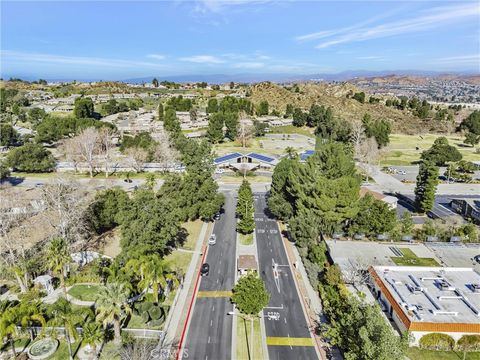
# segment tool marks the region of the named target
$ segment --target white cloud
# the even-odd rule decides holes
[[[131,67],[140,66],[157,68],[159,67],[163,67],[163,65],[148,62],[117,59],[90,57],[67,56],[51,54],[31,53],[7,50],[0,51],[2,59],[20,61],[28,63],[39,62],[54,64],[79,65],[94,66],[123,67]]]
[[[266,65],[264,63],[260,62],[239,62],[241,63],[237,63],[233,64],[234,69],[235,68],[254,69],[262,68]]]
[[[225,62],[225,61],[218,57],[210,55],[194,55],[196,56],[185,57],[181,57],[180,60],[182,61],[198,63],[216,64],[220,64]]]
[[[157,54],[149,54],[145,57],[154,59],[159,60],[163,60],[167,57],[165,55]]]
[[[468,18],[472,17],[477,19],[480,14],[480,3],[476,2],[472,2],[466,4],[436,7],[429,10],[422,15],[415,17],[410,17],[404,20],[389,22],[383,24],[367,27],[365,25],[379,19],[371,19],[361,23],[348,27],[337,29],[321,31],[296,37],[297,42],[322,39],[326,39],[315,47],[321,49],[344,43],[356,42],[379,38],[389,37],[402,34],[423,31],[454,22],[463,21]]]
[[[471,55],[463,55],[447,57],[437,59],[433,61],[433,63],[441,65],[462,66],[472,66],[476,67],[476,69],[480,70],[480,54],[473,54]]]

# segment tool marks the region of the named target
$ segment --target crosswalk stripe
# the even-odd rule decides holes
[[[230,297],[232,296],[232,292],[230,291],[199,291],[197,294],[197,298],[203,298],[226,297]]]
[[[274,346],[314,346],[314,344],[311,338],[304,338],[284,337],[267,337],[266,341],[267,345]]]

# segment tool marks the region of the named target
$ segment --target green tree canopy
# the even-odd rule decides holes
[[[474,110],[468,117],[462,121],[461,126],[461,128],[467,130],[472,133],[480,136],[480,111],[478,110]]]
[[[129,200],[128,194],[123,190],[119,188],[114,188],[112,189],[108,189],[102,192],[97,193],[94,200],[90,205],[87,212],[87,216],[90,224],[97,234],[100,234],[111,229],[120,224],[120,213],[128,206]]]
[[[462,155],[455,146],[449,145],[447,138],[443,137],[438,137],[434,142],[431,148],[427,150],[422,152],[421,159],[426,161],[430,161],[434,163],[438,166],[444,166],[448,162],[456,162],[462,160]]]
[[[266,290],[264,282],[254,272],[240,278],[238,282],[232,290],[232,302],[235,303],[240,312],[246,315],[255,316],[269,303],[270,295]]]
[[[13,146],[17,144],[19,140],[19,135],[15,129],[9,124],[4,123],[0,123],[0,146]]]
[[[146,254],[164,254],[167,244],[174,243],[180,228],[180,221],[182,217],[182,211],[176,205],[174,201],[167,196],[157,197],[154,192],[144,189],[138,189],[134,194],[132,199],[120,214],[121,232],[121,240],[122,254],[127,255],[130,257]]]
[[[16,171],[35,172],[49,172],[54,170],[56,162],[50,151],[44,148],[41,144],[28,143],[20,147],[12,149],[7,156],[7,164]]]
[[[223,132],[224,120],[224,115],[221,113],[216,112],[218,113],[211,114],[209,117],[209,121],[208,125],[207,134],[208,137],[212,143],[217,143],[222,141],[224,136]]]
[[[396,213],[395,209],[390,209],[387,203],[376,199],[371,195],[367,193],[367,194],[359,200],[359,210],[357,215],[352,220],[349,226],[350,233],[362,233],[368,236],[374,236],[378,234],[383,234],[391,232],[395,227],[397,221],[396,218]]]
[[[91,98],[87,97],[86,98],[80,97],[75,100],[73,113],[75,118],[93,118],[94,116],[94,106],[93,102]]]
[[[420,165],[419,169],[419,173],[416,180],[415,195],[415,200],[416,206],[419,211],[423,213],[432,210],[434,203],[436,190],[438,183],[439,170],[437,166],[433,162],[429,161],[423,161]]]
[[[237,225],[237,230],[243,234],[247,234],[253,232],[255,228],[254,212],[255,212],[254,206],[253,193],[249,183],[244,179],[238,191],[238,198],[237,203],[236,212],[240,219]]]

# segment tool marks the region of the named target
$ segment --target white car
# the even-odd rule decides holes
[[[220,168],[218,169],[216,169],[215,173],[217,174],[221,174],[225,173],[225,170]]]
[[[214,234],[212,234],[209,239],[208,243],[210,244],[208,245],[215,245],[216,243],[216,235]]]

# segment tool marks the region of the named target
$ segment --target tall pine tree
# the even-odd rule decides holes
[[[415,199],[415,203],[418,211],[424,213],[431,210],[434,206],[435,194],[438,183],[439,170],[435,163],[431,161],[424,161],[420,164],[419,173],[416,178]]]
[[[240,233],[247,234],[253,232],[255,228],[254,213],[254,208],[253,193],[249,184],[248,181],[244,180],[241,185],[238,192],[238,199],[237,203],[236,212],[240,219],[237,225],[237,229]]]

